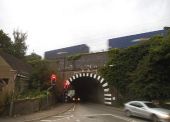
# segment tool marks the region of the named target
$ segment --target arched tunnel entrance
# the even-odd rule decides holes
[[[73,89],[75,90],[75,95],[80,97],[82,103],[83,102],[88,102],[103,103],[104,101],[104,92],[102,87],[99,82],[95,79],[88,77],[82,77],[75,79],[71,84]]]
[[[109,87],[107,82],[100,76],[96,74],[90,73],[78,73],[69,78],[67,81],[70,82],[71,86],[75,91],[75,95],[76,95],[80,98],[82,102],[88,102],[103,103],[109,105],[113,104],[112,103],[112,95],[111,95]]]

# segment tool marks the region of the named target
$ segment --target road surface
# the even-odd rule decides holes
[[[125,116],[122,110],[121,110],[116,109],[115,111],[113,107],[111,107],[107,106],[98,104],[93,104],[89,103],[91,104],[76,104],[70,109],[64,113],[56,115],[51,116],[47,118],[44,118],[39,120],[33,121],[36,122],[149,122],[149,121],[144,119],[138,118],[130,118]]]

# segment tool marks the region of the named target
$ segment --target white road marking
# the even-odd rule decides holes
[[[60,118],[62,119],[57,119],[57,121],[59,121],[64,119],[66,118]]]
[[[59,121],[65,119],[69,120],[75,116],[72,114],[71,115],[57,116],[52,116],[58,118],[57,121]],[[68,112],[75,111],[75,104],[72,109],[68,110]],[[52,120],[40,120],[42,121],[46,122],[44,121],[48,122],[52,122]],[[56,121],[56,120],[55,119],[55,121]]]
[[[39,121],[47,122],[51,122],[53,120],[41,120]]]
[[[77,118],[76,122],[80,122],[79,118],[78,120]]]
[[[142,121],[138,121],[131,119],[129,119],[129,118],[116,115],[110,114],[92,114],[88,115],[81,115],[86,117],[99,116],[111,116],[125,121],[130,122],[140,122]]]
[[[73,111],[75,111],[75,104],[72,110]]]
[[[66,116],[52,116],[58,118],[70,117],[68,115]]]
[[[111,116],[115,118],[117,118],[123,120],[127,122],[143,122],[141,121],[134,120],[129,118],[116,115],[112,114],[90,114],[88,115],[81,115],[84,117],[88,117],[101,116]],[[69,120],[73,117],[75,116],[73,115],[68,115],[64,116],[52,116],[58,118],[57,120],[40,120],[43,122],[52,122],[59,121],[65,119]],[[80,122],[80,120],[78,119],[76,119],[76,122]]]
[[[143,122],[141,121],[140,121],[128,118],[129,117],[120,116],[112,114],[107,113],[109,114],[93,114],[81,115],[79,116],[86,117],[101,116],[111,116],[115,118],[117,118],[123,120],[127,122]],[[69,120],[68,121],[75,116],[72,114],[66,114],[68,115],[60,116],[52,116],[58,118],[55,120],[40,120],[43,122],[54,122],[59,121],[65,119]],[[75,109],[76,105],[74,105],[72,109],[68,110],[71,111],[75,111]],[[78,119],[74,120],[77,122],[80,122],[80,120]]]
[[[130,122],[138,122],[136,121],[135,121],[126,117],[123,117],[111,114],[111,116],[112,116],[119,119]]]

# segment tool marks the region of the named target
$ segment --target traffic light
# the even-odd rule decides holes
[[[64,89],[68,89],[70,85],[70,83],[67,79],[64,83]]]
[[[52,74],[51,77],[51,85],[56,85],[57,76],[54,74]]]

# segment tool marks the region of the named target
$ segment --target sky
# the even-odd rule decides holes
[[[27,54],[34,52],[42,56],[43,56],[45,51],[53,50],[80,44],[87,44],[92,52],[107,50],[108,46],[108,39],[129,35],[152,31],[161,30],[165,26],[170,26],[170,0],[0,0],[0,28],[12,38],[13,29],[17,29],[28,34],[28,39],[27,37],[26,43],[28,47]]]

